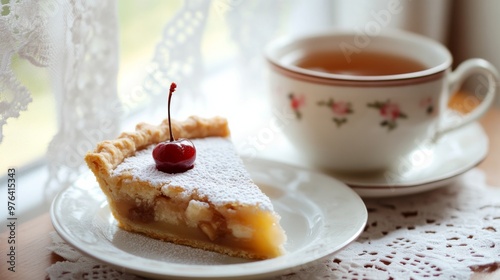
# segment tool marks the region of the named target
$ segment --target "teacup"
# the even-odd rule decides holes
[[[264,52],[270,68],[270,80],[271,102],[275,108],[289,110],[294,119],[282,127],[284,133],[293,145],[315,166],[330,170],[344,172],[360,172],[384,170],[398,164],[402,159],[421,144],[438,140],[441,136],[475,121],[487,111],[493,102],[499,79],[498,71],[487,61],[480,59],[465,60],[452,72],[452,55],[442,44],[423,36],[403,31],[390,30],[371,36],[350,31],[335,31],[296,38],[281,38],[269,44]],[[447,106],[451,95],[458,91],[465,80],[480,75],[485,77],[485,91],[475,92],[483,102],[468,114],[458,117]]]

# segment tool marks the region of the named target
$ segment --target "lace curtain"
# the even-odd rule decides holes
[[[32,64],[42,67],[47,67],[54,54],[54,49],[48,42],[48,23],[50,14],[40,6],[40,3],[35,1],[28,1],[20,3],[14,3],[1,1],[0,4],[0,34],[2,34],[2,39],[0,43],[0,143],[3,138],[3,128],[8,118],[17,118],[22,110],[26,110],[27,106],[32,100],[29,92],[26,87],[22,85],[15,75],[12,69],[12,61],[15,55],[27,60]]]
[[[46,185],[46,192],[50,198],[73,181],[82,167],[84,154],[95,146],[96,142],[116,135],[118,127],[114,124],[119,123],[119,113],[122,107],[117,97],[118,49],[118,33],[116,7],[116,1],[79,1],[75,0],[61,6],[62,10],[56,21],[63,27],[56,31],[52,38],[52,44],[56,46],[62,46],[58,57],[54,58],[51,66],[54,92],[56,98],[59,117],[59,130],[49,145],[47,154],[49,171],[49,180]]]

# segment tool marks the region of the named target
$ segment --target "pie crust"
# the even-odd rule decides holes
[[[183,173],[169,174],[156,170],[151,152],[155,145],[169,138],[168,120],[164,120],[160,125],[138,124],[134,132],[122,133],[117,139],[100,142],[94,150],[86,155],[85,160],[95,176],[102,190],[107,197],[110,208],[120,227],[128,231],[141,233],[154,238],[243,258],[266,259],[283,255],[286,236],[279,223],[280,217],[273,209],[271,201],[252,181],[229,138],[230,133],[226,119],[219,117],[209,118],[191,117],[184,121],[172,121],[172,130],[175,137],[191,139],[197,148],[197,157],[194,168]]]

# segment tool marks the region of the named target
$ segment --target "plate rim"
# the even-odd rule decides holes
[[[437,184],[444,183],[451,181],[455,178],[463,174],[482,163],[486,157],[484,156],[476,163],[471,166],[468,166],[465,168],[460,169],[460,171],[451,172],[445,176],[434,180],[422,181],[418,183],[408,184],[403,184],[385,185],[381,184],[365,185],[358,185],[349,183],[345,183],[350,187],[356,189],[374,190],[375,189],[399,189],[404,190],[402,189],[418,188],[426,186],[433,184]]]
[[[55,230],[61,237],[66,242],[84,255],[105,263],[110,266],[119,270],[139,275],[150,277],[160,278],[167,277],[171,278],[184,279],[188,278],[205,279],[237,278],[242,279],[268,276],[275,275],[285,272],[291,272],[301,267],[304,267],[335,253],[341,250],[358,238],[365,228],[368,218],[368,212],[366,206],[360,196],[352,189],[340,180],[319,172],[286,163],[260,158],[253,158],[251,162],[244,158],[245,165],[250,164],[264,164],[283,169],[306,172],[317,177],[323,177],[330,181],[338,188],[342,188],[349,193],[355,203],[357,199],[359,209],[362,213],[356,232],[351,236],[336,246],[334,250],[317,254],[303,262],[304,258],[295,258],[303,260],[290,263],[289,258],[295,254],[303,252],[294,252],[272,259],[265,260],[246,263],[214,265],[196,265],[190,264],[168,263],[168,266],[172,268],[197,268],[202,270],[208,267],[230,268],[239,267],[239,274],[235,274],[229,270],[218,269],[217,274],[206,275],[207,271],[203,271],[196,273],[191,272],[187,274],[181,269],[175,272],[184,272],[175,274],[171,268],[168,272],[163,269],[147,270],[138,267],[128,267],[120,266],[112,257],[102,256],[98,256],[90,250],[86,250],[83,246],[78,246],[75,236],[70,236],[64,229],[56,210],[56,206],[60,203],[65,193],[72,188],[76,188],[75,183],[82,179],[81,177],[75,181],[72,185],[59,193],[52,202],[50,209],[51,220]],[[93,182],[96,188],[99,188],[97,182]],[[144,257],[137,256],[139,259]],[[254,175],[250,172],[251,177]]]

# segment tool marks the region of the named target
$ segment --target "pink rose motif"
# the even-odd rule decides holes
[[[351,113],[351,108],[350,103],[342,101],[338,102],[334,102],[332,103],[331,108],[334,114],[338,116],[344,116],[350,113]]]
[[[380,113],[386,120],[393,121],[400,117],[401,113],[400,109],[398,104],[387,102],[380,108]]]
[[[320,106],[325,106],[330,108],[334,116],[332,119],[337,126],[338,127],[340,127],[346,123],[347,123],[347,115],[353,113],[352,107],[350,102],[343,101],[339,101],[335,102],[332,98],[327,101],[319,101],[318,104]]]
[[[302,115],[299,109],[305,105],[305,99],[304,95],[296,96],[292,93],[290,93],[289,96],[290,101],[290,105],[291,109],[295,112],[297,119],[301,119]]]
[[[380,123],[381,126],[387,127],[389,131],[394,130],[397,126],[397,119],[406,119],[407,115],[401,111],[399,104],[391,102],[389,99],[385,102],[376,101],[372,103],[368,103],[367,106],[378,110],[383,119]]]

